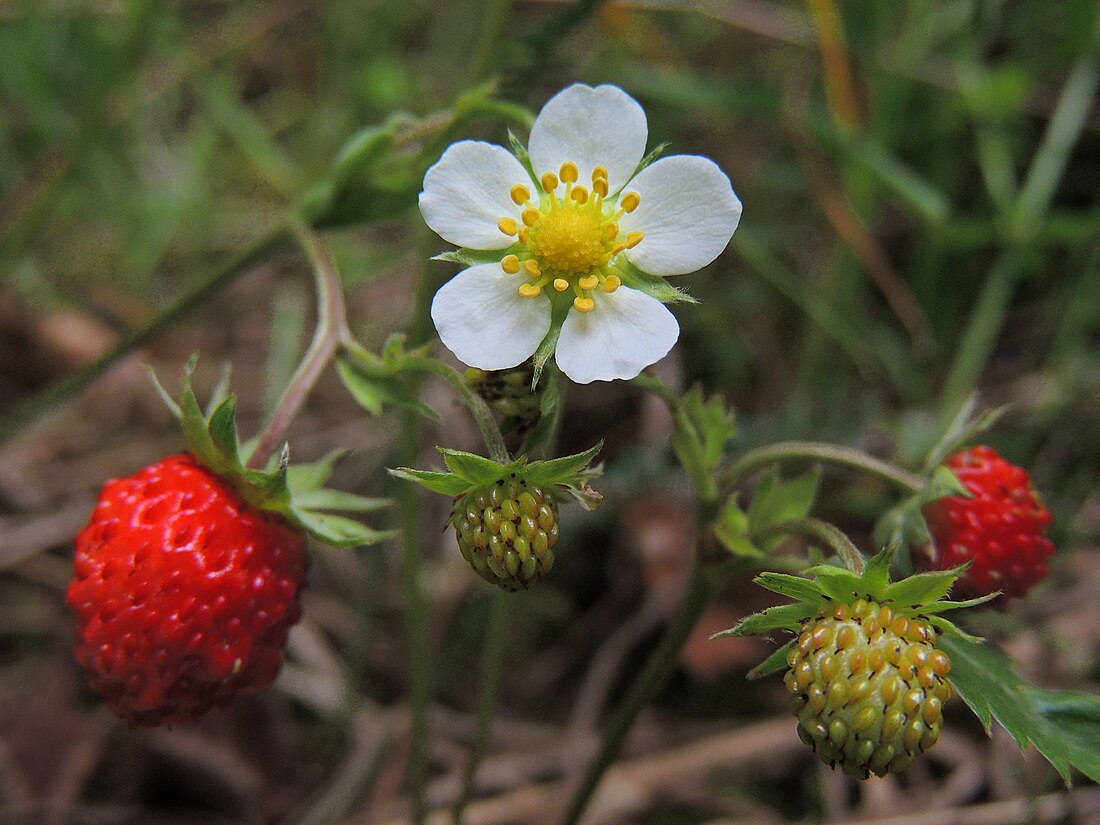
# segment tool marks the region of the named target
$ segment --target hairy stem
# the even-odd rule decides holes
[[[847,568],[857,574],[862,574],[864,567],[864,559],[859,550],[844,533],[832,524],[813,517],[807,517],[780,522],[762,530],[754,537],[761,540],[790,535],[802,535],[833,551],[842,561]]]
[[[769,465],[791,461],[812,461],[836,465],[864,472],[888,482],[910,493],[919,492],[925,485],[925,478],[855,449],[825,443],[793,441],[765,446],[746,453],[723,473],[720,486],[725,490],[729,490],[753,472]]]
[[[508,463],[510,458],[502,436],[491,411],[483,399],[470,388],[461,374],[447,364],[434,358],[415,361],[410,364],[412,368],[428,372],[446,381],[456,392],[462,402],[466,406],[481,434],[491,459],[500,463]]]

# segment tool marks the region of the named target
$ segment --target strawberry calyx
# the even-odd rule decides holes
[[[262,469],[250,468],[248,464],[254,445],[241,443],[235,419],[236,396],[229,391],[227,375],[220,381],[204,411],[193,389],[191,380],[199,359],[193,354],[184,369],[179,400],[173,399],[150,370],[150,377],[157,391],[183,428],[189,452],[199,462],[233,486],[250,505],[277,514],[321,541],[336,547],[353,547],[367,545],[392,537],[394,531],[377,530],[334,511],[365,512],[381,509],[389,505],[389,500],[366,497],[325,487],[336,462],[347,451],[335,451],[315,462],[290,466],[288,445]]]
[[[891,545],[869,560],[861,574],[830,564],[821,564],[808,569],[805,576],[766,571],[753,579],[757,584],[775,593],[792,598],[795,602],[771,607],[747,617],[734,627],[716,634],[712,637],[758,635],[777,630],[787,630],[797,634],[804,623],[831,604],[851,604],[857,600],[888,606],[895,616],[925,621],[939,632],[962,636],[971,640],[976,639],[940,614],[948,611],[976,606],[992,599],[994,595],[959,601],[947,599],[949,592],[956,581],[969,567],[964,565],[948,570],[919,573],[894,582],[890,582],[890,566],[895,550]],[[793,638],[747,674],[750,679],[760,678],[787,667],[787,657],[797,641]]]

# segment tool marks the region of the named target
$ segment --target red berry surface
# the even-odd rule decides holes
[[[974,497],[950,496],[926,504],[924,512],[936,549],[933,568],[945,570],[973,560],[972,566],[956,584],[953,595],[960,597],[975,597],[1002,590],[1005,597],[1021,597],[1048,572],[1047,559],[1054,551],[1054,545],[1044,534],[1053,517],[1033,491],[1030,477],[1024,469],[1008,462],[990,447],[977,446],[952,454],[945,463]]]
[[[255,692],[271,684],[282,664],[287,633],[300,616],[299,596],[308,566],[304,535],[279,516],[250,505],[223,479],[187,454],[170,456],[129,478],[111,481],[104,486],[90,522],[76,538],[75,575],[66,592],[76,623],[75,654],[94,686],[117,715],[136,727],[189,721],[241,694]]]

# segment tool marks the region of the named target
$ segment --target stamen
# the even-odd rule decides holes
[[[620,202],[620,206],[624,211],[629,213],[634,211],[640,203],[640,196],[635,192],[629,192],[623,196]]]
[[[592,274],[587,276],[581,277],[578,281],[578,286],[584,290],[592,290],[598,285],[599,279],[597,275]]]
[[[585,297],[584,298],[578,297],[574,299],[573,305],[578,311],[585,312],[591,312],[595,307],[595,303],[593,299]]]
[[[538,297],[542,292],[542,288],[536,284],[530,283],[524,283],[519,287],[518,291],[520,295],[526,298],[531,298]]]
[[[541,214],[538,209],[531,207],[523,210],[521,217],[524,224],[529,227],[534,225],[539,218]]]
[[[537,261],[533,259],[530,259],[524,262],[523,266],[530,277],[535,278],[539,277],[542,273],[539,265]]]
[[[628,233],[627,238],[627,248],[633,248],[639,244],[644,238],[644,233],[640,231],[637,231]]]
[[[608,171],[605,167],[597,165],[593,170],[592,175],[593,184],[598,179],[602,179],[606,181],[608,178]]]
[[[504,257],[501,261],[501,266],[504,272],[510,274],[515,274],[519,272],[520,265],[518,257],[516,254],[511,254]]]
[[[602,290],[607,293],[612,293],[618,289],[621,284],[621,280],[618,275],[611,274],[605,280],[601,287]]]
[[[594,178],[592,185],[593,191],[597,193],[601,197],[606,197],[609,191],[609,187],[606,178]]]
[[[525,246],[528,245],[528,227],[524,226],[518,228],[518,239],[521,244]]]
[[[609,256],[613,257],[617,255],[623,251],[627,248],[627,244],[624,242],[617,242],[613,247]]]
[[[560,166],[559,174],[562,181],[566,183],[575,183],[579,177],[579,171],[577,165],[571,161],[567,161]]]
[[[570,197],[579,204],[583,204],[587,202],[588,198],[588,191],[582,186],[575,186],[570,193]]]
[[[521,184],[516,184],[510,188],[510,196],[513,202],[518,205],[522,205],[530,199],[530,192],[528,188]]]
[[[619,235],[619,227],[617,223],[612,221],[605,225],[604,232],[604,239],[608,241],[614,240]]]
[[[556,278],[553,282],[553,286],[555,290],[559,292],[563,292],[569,289],[570,285],[568,281],[563,278]]]
[[[544,192],[549,193],[553,192],[559,184],[559,181],[556,175],[552,172],[546,172],[541,177],[540,182]]]
[[[517,234],[518,230],[517,222],[513,218],[507,217],[502,217],[498,222],[498,229],[503,233],[510,236]]]

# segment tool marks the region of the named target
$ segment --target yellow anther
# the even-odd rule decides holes
[[[617,255],[623,251],[627,248],[627,244],[624,242],[617,242],[613,247],[610,254],[612,258]]]
[[[592,187],[593,191],[601,197],[606,197],[609,190],[608,181],[604,178],[597,178],[593,180]]]
[[[543,190],[548,193],[553,192],[557,187],[559,183],[558,177],[552,172],[546,172],[541,177],[540,182]]]
[[[521,296],[528,298],[538,297],[542,291],[541,287],[535,284],[529,283],[524,283],[519,287],[518,291]]]
[[[599,279],[597,275],[591,273],[590,275],[582,277],[577,282],[579,287],[583,290],[591,290],[596,288],[599,283]]]
[[[520,264],[518,257],[515,254],[511,254],[504,257],[501,261],[501,266],[504,272],[510,274],[514,274],[519,272]]]
[[[644,233],[640,231],[636,231],[634,232],[630,232],[627,236],[627,248],[633,248],[639,244],[644,238]]]
[[[620,206],[624,211],[629,213],[634,211],[640,203],[640,196],[635,192],[629,192],[623,196],[620,202]]]
[[[568,290],[570,286],[568,281],[562,278],[558,278],[553,281],[553,286],[556,291],[561,292]]]
[[[601,287],[602,290],[607,293],[612,293],[621,286],[621,279],[616,275],[612,274],[607,277]]]
[[[526,246],[528,243],[528,227],[522,226],[518,228],[518,239],[520,243]]]
[[[521,217],[524,224],[529,227],[534,225],[540,216],[540,210],[530,207],[523,210]]]
[[[538,262],[532,258],[524,262],[523,266],[530,277],[537,278],[542,274]]]
[[[596,166],[592,173],[593,184],[598,179],[608,180],[608,172],[606,168],[602,166]]]
[[[603,235],[604,239],[610,241],[615,239],[619,233],[619,228],[617,222],[611,221],[605,225]]]
[[[591,312],[595,307],[595,303],[593,299],[589,298],[582,298],[578,297],[574,299],[573,305],[576,309],[582,312]]]
[[[510,196],[513,202],[518,205],[522,205],[530,199],[530,192],[528,188],[521,184],[516,184],[511,187],[510,192]]]
[[[517,222],[513,218],[507,217],[502,217],[498,222],[498,227],[501,232],[509,236],[517,234],[518,230]]]
[[[564,183],[575,183],[579,177],[579,171],[577,165],[571,161],[567,161],[561,165],[559,172],[560,178]]]
[[[586,188],[582,186],[576,186],[571,190],[570,197],[579,204],[583,204],[587,202],[588,198],[588,192]]]

